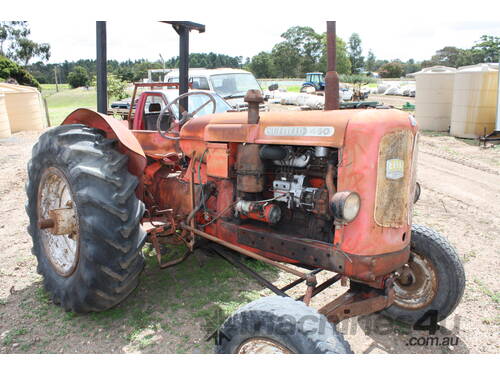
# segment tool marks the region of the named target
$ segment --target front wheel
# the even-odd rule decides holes
[[[254,301],[243,307],[225,321],[218,333],[217,345],[216,349],[217,353],[226,354],[352,354],[350,347],[341,334],[336,331],[335,326],[328,322],[325,316],[319,314],[316,310],[288,297],[270,296]]]
[[[458,255],[450,243],[442,236],[431,228],[415,224],[412,227],[410,259],[403,269],[400,275],[394,282],[395,300],[394,304],[382,312],[384,315],[407,324],[414,324],[422,318],[429,312],[433,311],[437,312],[437,322],[446,319],[454,310],[460,301],[464,291],[465,283],[465,273]]]

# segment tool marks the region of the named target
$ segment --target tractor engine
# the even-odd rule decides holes
[[[239,146],[238,155],[236,166],[238,201],[235,207],[235,215],[242,220],[252,220],[255,225],[270,225],[274,231],[290,235],[327,242],[331,242],[333,238],[333,220],[330,214],[328,206],[329,198],[335,191],[336,166],[338,162],[338,149],[323,147],[314,147],[246,144]]]

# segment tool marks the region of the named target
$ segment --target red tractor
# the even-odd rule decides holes
[[[210,93],[187,93],[161,110],[155,130],[135,130],[126,122],[85,109],[76,110],[65,119],[62,125],[45,132],[34,147],[28,167],[27,204],[34,253],[47,290],[54,301],[66,310],[81,313],[110,309],[126,298],[137,285],[144,263],[141,250],[146,241],[153,245],[161,268],[177,265],[199,249],[209,247],[278,295],[257,300],[240,309],[223,323],[216,335],[217,352],[224,353],[271,352],[298,353],[349,353],[351,348],[334,326],[342,320],[379,311],[389,317],[412,325],[432,313],[439,322],[454,311],[463,293],[465,280],[464,270],[454,249],[444,238],[432,229],[412,224],[412,207],[417,198],[416,167],[418,128],[414,119],[406,113],[391,109],[370,109],[259,113],[260,91],[249,91],[246,96],[249,112],[217,113],[194,117],[199,108],[180,117],[173,105],[192,95],[205,95],[206,101],[201,107],[215,106]],[[280,289],[238,261],[235,252],[263,261],[297,276],[297,280]],[[312,297],[339,281],[350,287],[344,294],[317,310],[309,307]],[[179,258],[163,264],[161,252],[165,245],[185,243],[185,253]],[[296,301],[285,293],[304,282],[306,287],[303,296]],[[323,270],[336,272],[335,276],[319,284],[315,275]],[[163,116],[169,117],[170,127],[164,131],[161,127]]]

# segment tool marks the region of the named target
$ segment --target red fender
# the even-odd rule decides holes
[[[145,154],[139,142],[129,129],[126,121],[122,122],[110,116],[105,115],[86,108],[80,108],[68,115],[61,125],[72,124],[82,124],[92,128],[96,128],[102,130],[106,133],[106,137],[110,139],[115,139],[119,142],[118,149],[121,153],[125,154],[129,157],[128,164],[128,168],[129,172],[138,177],[141,181],[147,162]]]

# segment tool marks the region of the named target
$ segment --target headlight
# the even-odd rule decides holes
[[[360,206],[360,197],[357,193],[348,191],[335,193],[330,203],[331,210],[333,215],[336,220],[342,221],[348,223],[353,221],[357,216],[359,212]]]

